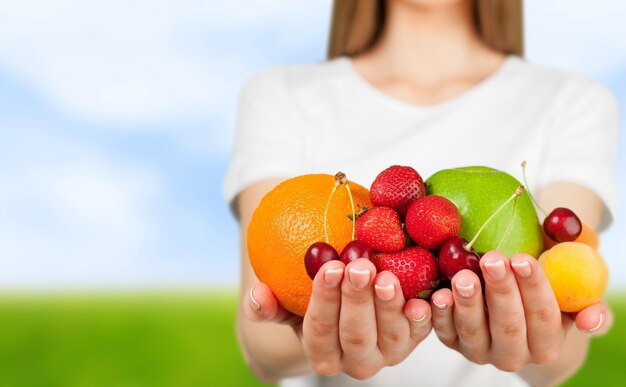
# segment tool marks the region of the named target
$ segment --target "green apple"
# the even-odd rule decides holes
[[[461,216],[461,227],[459,235],[469,241],[474,237],[481,226],[500,206],[510,198],[521,184],[512,176],[502,171],[482,166],[472,166],[444,170],[437,172],[426,181],[427,187],[427,194],[433,194],[445,197],[453,202],[459,209]],[[527,192],[518,197],[514,212],[514,201],[509,202],[491,221],[480,234],[473,246],[478,252],[482,253],[493,250],[498,250],[510,257],[516,253],[527,253],[537,258],[543,251],[543,238],[536,211]]]

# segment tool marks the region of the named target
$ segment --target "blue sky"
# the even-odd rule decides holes
[[[0,287],[45,288],[50,286],[70,288],[159,285],[194,286],[236,284],[238,259],[237,227],[221,195],[221,184],[228,162],[238,90],[251,74],[276,65],[323,60],[330,12],[330,1],[164,1],[21,1],[0,3],[0,265]],[[526,1],[527,51],[530,60],[585,73],[611,87],[619,99],[622,117],[626,117],[626,64],[625,21],[626,5],[619,1],[597,0],[591,13],[587,1]],[[619,166],[622,204],[617,224],[605,236],[603,251],[612,268],[614,286],[626,287],[626,265],[622,263],[626,250],[618,242],[626,236],[626,214],[624,210],[626,135],[621,136]]]

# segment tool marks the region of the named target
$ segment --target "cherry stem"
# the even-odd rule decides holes
[[[526,166],[527,162],[523,161],[521,164],[524,182],[524,184],[531,199],[531,200],[536,207],[547,217],[548,215],[547,211],[541,207],[535,199],[533,195],[531,194],[529,185],[528,185],[526,177]]]
[[[483,224],[479,229],[471,241],[464,247],[466,251],[470,251],[472,246],[476,241],[479,236],[484,229],[491,221],[508,203],[521,195],[525,191],[525,187],[521,184],[510,197],[497,209],[495,211]]]
[[[327,219],[328,211],[330,206],[331,200],[335,193],[337,188],[341,183],[340,182],[338,178],[336,177],[334,185],[328,198],[324,214],[324,220],[323,224],[325,236],[325,242],[329,244],[329,238],[327,224]]]
[[[352,223],[352,240],[355,240],[356,230],[356,218],[355,207],[352,194],[350,189],[349,182],[343,172],[338,172],[335,176],[335,181],[327,202],[324,214],[324,224],[325,242],[330,244],[329,239],[327,223],[327,217],[332,197],[333,197],[336,191],[338,186],[345,185],[351,204],[353,225]]]
[[[516,197],[514,201],[513,209],[510,220],[504,233],[496,249],[499,252],[502,245],[507,239],[511,230],[513,223],[515,218],[514,218],[519,197]]]
[[[353,198],[349,184],[350,183],[346,180],[345,186],[350,200],[352,213],[352,240],[353,242],[356,238],[356,218],[355,207],[354,203]]]

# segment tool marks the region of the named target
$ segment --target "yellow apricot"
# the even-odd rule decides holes
[[[566,312],[577,312],[592,304],[600,302],[608,284],[608,268],[599,253],[587,244],[576,242],[564,242],[556,245],[542,254],[539,258],[539,262],[544,270],[556,297],[561,311]]]

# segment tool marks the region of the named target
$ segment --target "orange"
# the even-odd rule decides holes
[[[305,270],[304,257],[307,250],[312,243],[325,240],[324,225],[324,213],[328,199],[335,182],[335,176],[323,174],[312,174],[300,176],[284,181],[267,194],[261,201],[253,215],[247,233],[247,245],[250,262],[259,280],[268,285],[284,308],[301,316],[306,312],[311,293],[312,283]],[[352,220],[348,217],[353,212],[346,188],[342,184],[337,189],[330,203],[327,219],[329,242],[339,253],[346,244],[352,240]],[[357,184],[349,182],[355,206],[365,206],[372,207],[368,190]]]
[[[582,223],[582,232],[574,242],[579,242],[584,243],[588,245],[597,250],[599,246],[599,239],[596,233],[592,227],[583,222]],[[542,231],[544,240],[544,249],[546,250],[558,244],[546,235],[542,227]]]
[[[578,238],[574,241],[584,243],[597,250],[599,246],[599,239],[596,233],[592,227],[583,222],[582,223],[582,231]]]
[[[608,284],[608,268],[599,253],[587,244],[576,242],[566,242],[558,244],[546,251],[539,257],[539,261],[550,283],[559,305],[561,312],[577,312],[595,303],[600,302]]]

